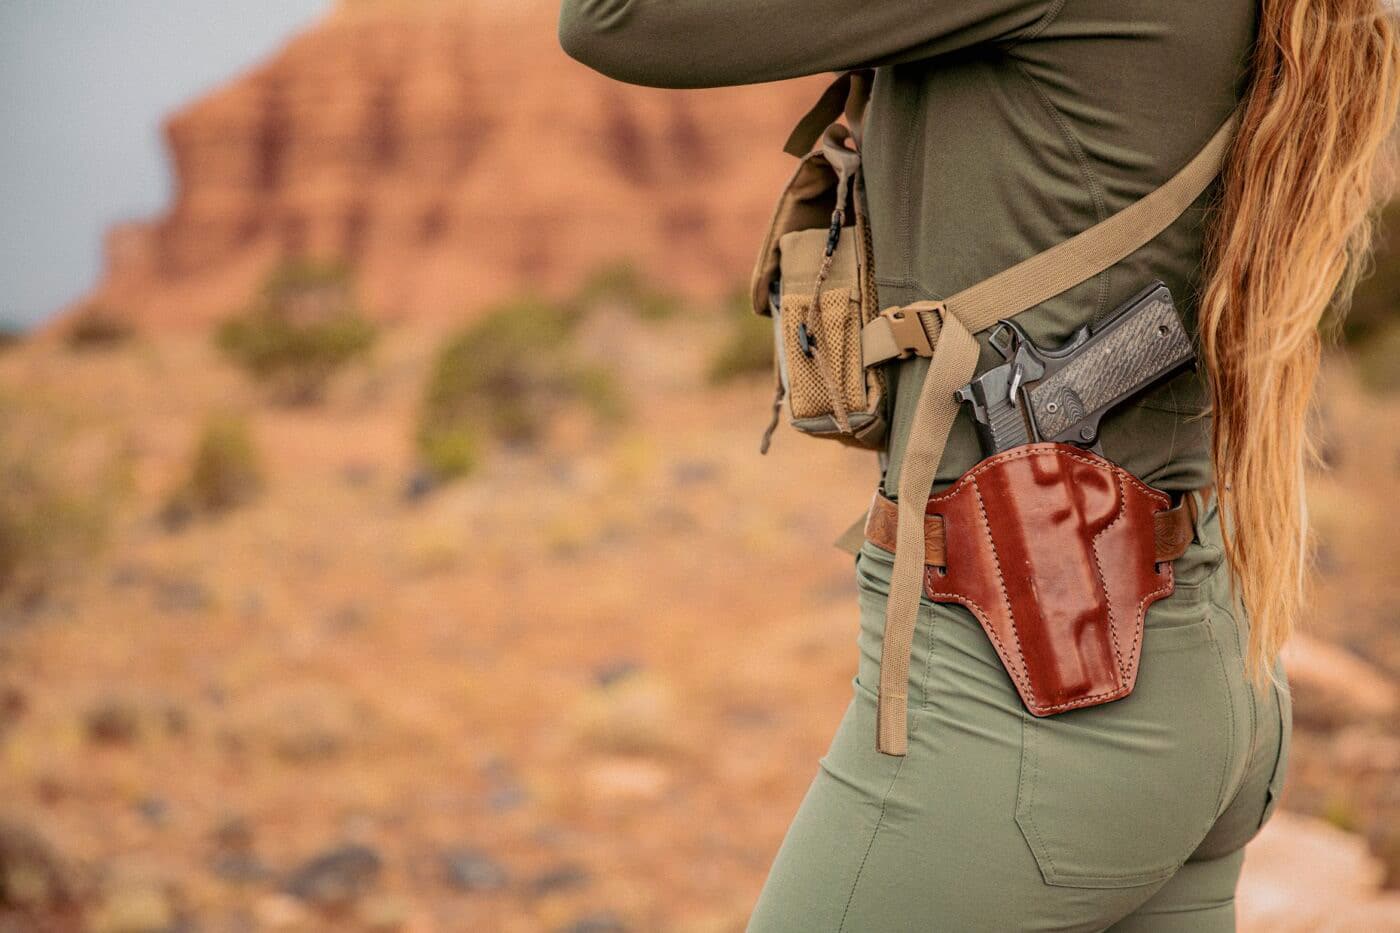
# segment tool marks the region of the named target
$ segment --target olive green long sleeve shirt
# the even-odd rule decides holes
[[[865,66],[878,68],[863,143],[880,305],[885,306],[947,296],[1083,230],[1152,191],[1191,158],[1233,109],[1244,81],[1256,26],[1256,0],[1210,0],[1189,4],[1143,0],[563,0],[559,39],[570,56],[618,80],[659,87],[702,87],[754,83]],[[1101,438],[1106,455],[1159,488],[1184,490],[1210,478],[1207,396],[1201,378],[1188,372],[1106,418]],[[1059,344],[1157,278],[1167,283],[1192,325],[1203,229],[1211,191],[1164,233],[1117,265],[1017,318],[1041,345]],[[927,361],[897,363],[888,491],[897,489],[897,470]],[[967,412],[955,424],[935,485],[947,484],[981,457]],[[984,344],[982,366],[998,361]]]

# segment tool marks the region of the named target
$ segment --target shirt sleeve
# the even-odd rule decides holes
[[[628,83],[670,88],[709,87],[756,83],[851,68],[913,61],[987,42],[1011,41],[1036,31],[1064,0],[562,0],[559,33],[561,45],[571,57],[606,75]]]

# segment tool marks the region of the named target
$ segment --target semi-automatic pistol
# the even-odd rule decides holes
[[[989,341],[1007,362],[984,373],[956,392],[958,400],[970,403],[986,456],[1035,440],[1068,443],[1097,450],[1101,417],[1122,402],[1195,362],[1194,348],[1166,285],[1157,281],[1096,324],[1079,329],[1067,343],[1052,349],[1040,348],[1012,319],[998,322]]]

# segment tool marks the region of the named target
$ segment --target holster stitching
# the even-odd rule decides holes
[[[984,528],[990,542],[993,559],[997,567],[998,583],[1007,606],[1007,613],[1017,640],[1017,661],[1021,657],[1015,617],[1012,612],[983,500],[976,482],[977,476],[1003,462],[1044,453],[1036,449],[1014,449],[988,459],[968,472],[959,483],[966,480],[976,494]],[[1007,655],[1006,646],[996,633],[986,610],[975,601],[961,594],[932,595],[931,569],[925,567],[925,593],[936,602],[957,602],[975,613],[985,632],[993,641],[1006,667]],[[1110,690],[1041,708],[1044,716],[1125,696],[1128,688],[1117,641],[1114,634],[1115,648],[1120,674],[1117,686]],[[1135,615],[1133,650],[1137,650],[1142,638],[1146,610],[1149,603],[1172,592],[1174,581],[1173,567],[1168,563],[1164,585],[1146,595],[1139,601]],[[1170,506],[1170,498],[1149,486],[1127,471],[1110,464],[1121,483],[1126,481],[1152,501]],[[1029,705],[1035,702],[1035,695],[1026,674],[1008,671]],[[1099,469],[1104,468],[1101,462],[1061,450],[1055,450],[1056,455]],[[1118,521],[1126,507],[1126,495],[1121,495],[1120,501]],[[1098,559],[1097,536],[1094,543],[1096,564]],[[949,489],[934,499],[948,496]]]
[[[1119,505],[1117,513],[1111,522],[1096,534],[1092,543],[1096,568],[1100,583],[1104,590],[1108,616],[1109,633],[1114,649],[1117,668],[1117,681],[1120,687],[1124,686],[1127,679],[1117,632],[1113,602],[1108,596],[1108,581],[1103,566],[1099,544],[1105,534],[1121,521],[1126,511],[1127,494],[1120,487],[1118,493]],[[1121,483],[1118,470],[1111,469],[1109,473],[1115,481]]]
[[[1017,679],[1023,686],[1026,695],[1034,703],[1035,695],[1028,673],[1024,671],[1024,654],[1019,635],[1016,616],[1007,591],[995,540],[992,535],[990,523],[979,487],[974,476],[970,484],[971,488],[977,500],[982,529],[990,545],[990,551],[995,568],[998,587],[1001,593],[1005,610],[1015,642],[1016,658],[1022,670]],[[1001,642],[994,633],[996,626],[984,625],[984,629],[993,633],[993,637],[997,642],[998,650],[1002,649]]]

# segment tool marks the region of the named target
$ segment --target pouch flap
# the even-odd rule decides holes
[[[759,253],[751,282],[751,296],[753,311],[767,316],[770,289],[779,272],[781,238],[789,232],[820,228],[824,237],[836,205],[837,174],[821,151],[815,151],[802,160],[779,198],[772,221]]]
[[[784,292],[791,295],[810,295],[815,291],[817,274],[823,258],[828,232],[827,228],[796,230],[786,233],[779,240],[779,260],[782,285]],[[833,262],[823,288],[854,288],[857,282],[858,262],[855,227],[844,227],[833,258]]]

